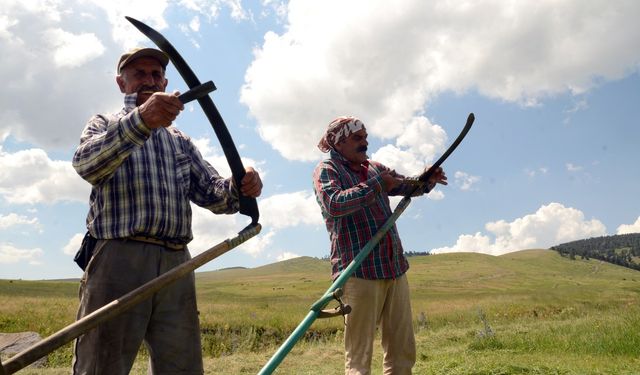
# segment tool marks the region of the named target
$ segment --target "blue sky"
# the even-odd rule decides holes
[[[403,1],[244,1],[237,0],[133,1],[3,1],[0,10],[0,48],[7,52],[0,59],[0,77],[4,83],[0,103],[0,278],[47,279],[79,277],[82,273],[72,260],[85,228],[89,185],[76,175],[70,162],[84,124],[95,113],[118,111],[123,101],[114,79],[116,61],[124,48],[151,44],[123,18],[127,14],[160,30],[182,54],[202,81],[213,80],[218,88],[211,95],[226,122],[245,163],[260,170],[265,186],[260,202],[262,234],[200,269],[209,270],[235,266],[254,267],[297,256],[326,257],[330,245],[311,187],[311,173],[323,155],[314,147],[329,121],[340,114],[360,117],[370,133],[370,156],[407,175],[418,174],[423,167],[436,159],[457,135],[470,112],[476,113],[476,123],[463,143],[444,165],[451,184],[413,201],[398,223],[405,250],[441,252],[464,251],[497,255],[530,248],[545,248],[575,239],[640,231],[640,201],[636,198],[640,185],[640,125],[636,111],[640,98],[640,29],[635,18],[640,12],[640,1],[490,1],[464,2],[407,0]],[[242,215],[218,216],[194,207],[194,239],[190,246],[194,255],[233,235],[250,221]],[[230,172],[214,134],[198,105],[189,105],[174,123],[192,137],[208,160],[226,177]],[[172,67],[168,67],[169,89],[184,91],[186,86]]]

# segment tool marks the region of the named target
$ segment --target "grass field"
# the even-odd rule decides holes
[[[408,275],[412,290],[412,304],[418,349],[418,357],[414,374],[640,374],[640,272],[592,260],[568,260],[549,250],[528,250],[496,257],[480,254],[446,254],[410,258],[411,268]],[[330,285],[328,262],[310,258],[299,258],[254,269],[231,269],[197,274],[197,282],[206,374],[256,374],[273,354],[279,345],[306,315],[310,307]],[[18,281],[0,280],[0,332],[36,331],[45,337],[73,322],[77,305],[77,282]],[[338,374],[343,372],[342,318],[316,321],[306,335],[278,368],[276,374]],[[20,371],[24,374],[69,374],[72,346],[67,345],[49,356],[49,364],[47,368]],[[379,344],[374,354],[374,373],[382,373]],[[133,373],[147,373],[143,351]]]

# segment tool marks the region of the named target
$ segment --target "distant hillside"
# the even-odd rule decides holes
[[[317,274],[327,278],[330,276],[331,268],[329,261],[311,257],[303,256],[254,268],[242,268],[244,267],[229,268],[213,271],[196,272],[196,277],[198,281],[206,281],[239,277],[258,277],[278,275],[307,274]]]
[[[558,251],[561,255],[573,259],[579,257],[582,259],[597,259],[611,263],[640,271],[640,233],[633,233],[631,234],[617,235],[597,237],[570,242],[551,247],[551,249]]]
[[[557,292],[562,296],[561,300],[567,297],[562,293],[577,293],[576,287],[590,285],[589,289],[595,285],[608,285],[611,290],[619,289],[614,284],[622,280],[640,282],[640,276],[633,270],[593,259],[587,260],[579,258],[575,261],[559,255],[555,250],[531,249],[496,256],[478,253],[448,253],[426,256],[409,257],[410,267],[409,275],[417,297],[424,293],[430,295],[424,301],[433,301],[433,293],[444,298],[457,298],[461,295],[520,294],[528,297],[536,290],[547,296]],[[196,278],[200,293],[206,293],[210,287],[220,293],[233,295],[232,301],[245,293],[253,297],[262,289],[267,296],[279,297],[290,292],[298,298],[316,299],[331,283],[331,267],[329,261],[311,257],[300,257],[255,268],[198,272]]]

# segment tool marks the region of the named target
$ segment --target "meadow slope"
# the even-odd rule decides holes
[[[497,257],[474,253],[454,253],[410,258],[411,268],[408,274],[412,290],[412,305],[418,345],[418,357],[415,374],[640,374],[640,272],[595,260],[568,260],[549,250],[525,250]],[[253,269],[236,268],[196,274],[206,371],[211,374],[255,374],[308,312],[310,307],[329,287],[329,262],[313,258],[302,257]],[[45,337],[73,322],[77,301],[77,281],[34,281],[0,280],[0,332],[36,331]],[[306,335],[278,369],[277,374],[333,374],[342,372],[342,318],[316,321]],[[71,346],[67,345],[49,356],[49,368],[22,371],[26,374],[67,374],[70,364]],[[133,373],[146,373],[145,351]],[[379,374],[380,358],[378,348],[375,355],[374,367]]]

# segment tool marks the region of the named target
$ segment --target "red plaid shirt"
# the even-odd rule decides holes
[[[324,218],[331,243],[332,278],[335,280],[392,214],[388,195],[405,195],[411,187],[404,184],[388,193],[378,193],[382,186],[381,172],[391,170],[378,162],[370,161],[364,163],[359,173],[350,169],[346,160],[339,154],[332,150],[329,159],[321,161],[314,170],[314,190]],[[405,273],[410,267],[404,254],[396,225],[393,226],[375,247],[354,273],[356,277],[366,279],[394,279]],[[399,179],[404,177],[392,171]]]

